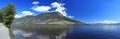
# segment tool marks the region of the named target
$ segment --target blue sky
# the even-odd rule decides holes
[[[16,5],[16,10],[18,14],[16,14],[20,16],[35,15],[43,13],[41,12],[46,12],[59,11],[64,15],[67,17],[70,17],[77,20],[84,22],[102,22],[108,20],[106,21],[115,22],[120,22],[120,0],[43,0],[45,1],[41,0],[0,0],[0,8],[4,6],[10,1],[14,4]],[[39,10],[43,9],[42,10],[42,11]],[[36,3],[33,3],[34,2]]]

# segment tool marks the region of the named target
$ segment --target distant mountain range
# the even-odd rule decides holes
[[[18,18],[13,21],[14,24],[82,24],[84,23],[70,18],[68,18],[62,15],[61,13],[57,12],[48,12],[35,16],[27,16],[22,18]]]
[[[87,24],[97,24],[108,25],[120,25],[120,23],[84,23]]]

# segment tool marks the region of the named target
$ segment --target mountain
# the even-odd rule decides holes
[[[84,23],[73,19],[68,18],[62,15],[61,13],[57,12],[47,12],[36,16],[28,16],[21,18],[19,18],[15,19],[13,23],[18,24],[24,23],[25,24],[82,24]]]

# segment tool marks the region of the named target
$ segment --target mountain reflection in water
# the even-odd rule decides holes
[[[36,25],[26,25],[28,26],[19,25],[15,26],[17,25],[12,25],[12,29],[15,35],[16,39],[120,39],[120,34],[119,36],[120,32],[120,25],[76,25],[78,24],[74,25],[56,25],[58,24],[54,25],[56,24],[48,25],[38,25],[34,24]]]
[[[51,25],[43,24],[39,25],[35,24],[37,25],[30,25],[22,26],[24,25],[19,25],[15,26],[17,25],[12,25],[12,29],[16,37],[16,39],[18,38],[23,39],[23,38],[28,39],[63,39],[63,38],[66,34],[66,30],[70,29],[68,28],[72,28],[72,27],[65,25],[49,24]]]

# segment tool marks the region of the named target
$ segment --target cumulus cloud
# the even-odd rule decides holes
[[[35,10],[33,11],[42,12],[47,12],[52,8],[49,6],[33,6],[31,9]]]
[[[52,4],[51,2],[52,8],[56,8],[55,11],[59,12],[65,16],[67,16],[66,9],[66,8],[62,6],[66,5],[63,3],[53,2]]]
[[[29,15],[33,15],[34,13],[30,11],[23,11],[20,13],[15,15],[15,18],[19,18],[24,17]]]
[[[34,14],[30,11],[22,11],[21,13],[25,15],[31,15]]]
[[[38,1],[34,1],[34,2],[32,2],[32,3],[34,6],[31,7],[32,10],[36,11],[36,12],[60,12],[62,15],[68,17],[68,18],[73,18],[73,16],[69,16],[69,15],[67,15],[67,13],[66,13],[66,8],[64,7],[65,3],[58,3],[58,2],[53,2],[53,3],[51,3],[51,6],[44,6],[43,4],[42,6],[38,5],[39,3]],[[22,11],[22,12],[15,15],[15,18],[21,18],[21,17],[28,16],[28,15],[33,15],[34,13],[30,11]],[[49,10],[53,9],[52,11]],[[54,9],[56,9],[54,10]]]
[[[57,2],[53,2],[52,4],[51,2],[52,7],[57,8],[55,7],[60,7],[64,6],[64,2],[63,4]]]
[[[31,9],[38,12],[54,12],[56,12],[54,11],[59,12],[64,16],[71,18],[73,18],[73,16],[71,16],[67,15],[66,10],[65,6],[64,8],[65,3],[62,3],[55,2],[51,3],[51,6],[44,6],[34,5]],[[33,2],[33,4],[38,4],[40,2]],[[51,9],[56,9],[51,11],[50,11]]]
[[[73,18],[73,16],[68,16],[68,18]]]
[[[35,1],[31,4],[35,4],[36,5],[40,3],[37,1]]]

